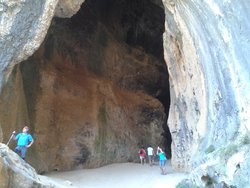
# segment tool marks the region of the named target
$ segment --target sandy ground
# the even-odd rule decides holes
[[[187,174],[174,172],[169,163],[167,165],[167,175],[161,175],[160,170],[158,165],[150,166],[147,164],[143,165],[134,163],[121,163],[119,164],[114,164],[99,168],[95,169],[85,169],[66,172],[54,172],[41,177],[41,179],[49,181],[55,184],[59,187],[86,188],[136,188],[140,187],[147,188],[161,188],[165,187],[169,188],[173,188],[183,179],[187,177]]]

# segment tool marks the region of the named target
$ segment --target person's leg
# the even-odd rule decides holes
[[[24,161],[25,159],[27,149],[24,145],[22,148],[21,146],[21,157]]]
[[[150,155],[148,155],[148,158],[150,166],[152,166],[152,156]]]
[[[140,159],[141,165],[143,163],[143,159],[141,155],[140,157]]]
[[[162,169],[164,176],[166,174],[166,170],[165,172],[166,168],[166,160],[163,160],[162,163],[162,167],[163,171]]]
[[[15,153],[19,154],[20,150],[21,152],[20,146],[17,146],[14,150]]]
[[[162,175],[163,173],[163,161],[161,160],[159,160],[159,164],[161,172]]]

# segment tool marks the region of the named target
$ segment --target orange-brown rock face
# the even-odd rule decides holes
[[[83,14],[81,12],[70,20],[55,19],[45,41],[37,52],[28,60],[15,69],[3,95],[16,102],[14,114],[8,114],[2,115],[9,127],[3,125],[3,132],[8,133],[17,127],[21,128],[23,122],[28,122],[31,127],[31,132],[35,138],[35,143],[28,152],[31,163],[40,171],[44,171],[56,169],[61,170],[67,170],[80,167],[95,167],[116,162],[136,161],[138,148],[142,145],[146,146],[150,144],[155,147],[163,142],[162,134],[166,118],[163,105],[155,98],[163,92],[158,83],[162,81],[162,71],[164,71],[164,63],[153,55],[147,54],[143,48],[132,47],[115,37],[108,27],[97,20],[88,21],[91,15],[86,9]],[[3,99],[1,107],[10,105]],[[15,120],[11,118],[21,113],[20,118]],[[10,112],[14,107],[9,107]],[[5,140],[9,136],[5,134]],[[80,22],[85,23],[80,26]]]

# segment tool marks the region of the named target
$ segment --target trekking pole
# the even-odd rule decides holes
[[[6,145],[8,146],[13,137],[15,133],[15,132],[14,130]]]

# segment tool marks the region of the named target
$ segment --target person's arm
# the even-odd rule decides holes
[[[160,147],[158,145],[157,149],[157,153],[155,154],[159,155]]]
[[[14,140],[18,140],[20,136],[20,133],[16,135],[16,132],[14,130],[12,134],[13,136],[13,137]]]
[[[34,142],[34,141],[31,135],[29,135],[29,144],[25,147],[29,148]]]
[[[32,140],[27,146],[28,149],[34,142],[34,140]]]

